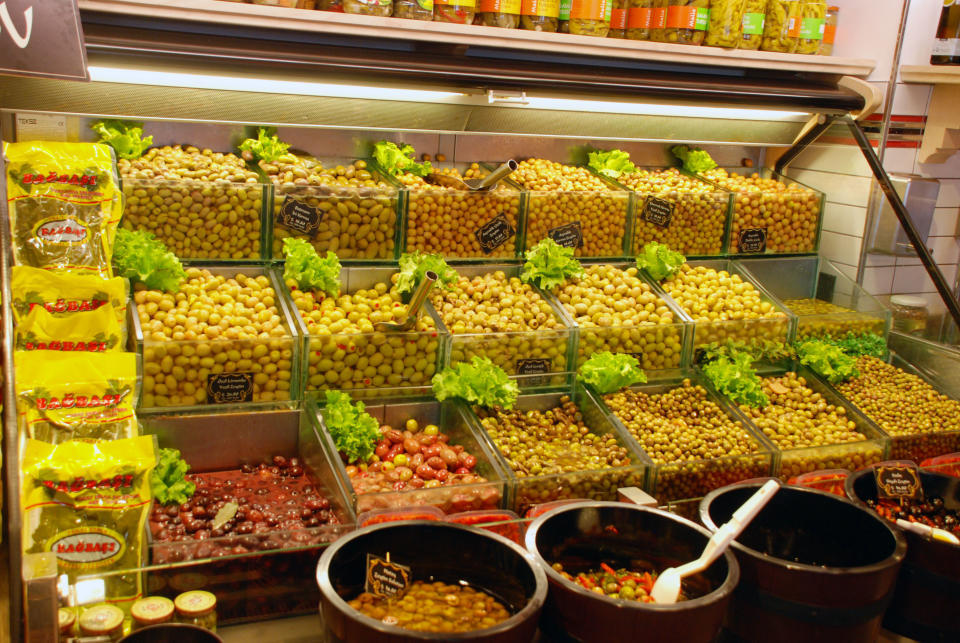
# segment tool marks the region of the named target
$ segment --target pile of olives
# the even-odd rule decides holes
[[[275,184],[273,244],[273,258],[283,258],[283,239],[290,237],[308,239],[321,255],[333,250],[341,259],[376,260],[394,258],[398,189],[388,184],[361,159],[350,164],[326,167],[315,161],[287,154],[272,163],[260,162],[260,166]],[[282,209],[289,200],[317,210],[321,220],[315,233],[309,235],[283,224]]]
[[[570,332],[547,302],[534,287],[499,270],[471,278],[461,275],[452,290],[434,289],[431,295],[431,301],[447,329],[453,334],[450,363],[467,362],[475,355],[488,357],[510,375],[534,372],[554,372],[566,370],[566,359]],[[528,370],[534,362],[546,369]]]
[[[542,410],[514,410],[474,408],[481,424],[519,480],[515,499],[516,511],[523,515],[530,506],[563,498],[582,498],[598,500],[614,500],[619,487],[642,485],[642,472],[630,467],[633,463],[628,450],[617,436],[613,427],[608,425],[606,430],[593,430],[591,426],[602,426],[599,416],[588,417],[569,396],[561,396],[558,405]]]
[[[521,162],[511,178],[528,190],[526,248],[533,247],[553,230],[567,224],[579,222],[582,235],[582,247],[576,248],[576,255],[587,257],[622,256],[629,198],[629,192],[615,191],[603,180],[586,169],[541,159],[529,159]]]
[[[684,379],[680,384],[661,393],[648,393],[641,390],[626,389],[604,396],[604,402],[635,438],[650,458],[658,465],[654,493],[660,502],[702,497],[712,490],[738,481],[769,474],[771,457],[760,452],[759,442],[737,421],[732,420],[720,406],[711,400],[703,387]]]
[[[719,255],[723,248],[723,238],[729,204],[729,194],[698,179],[686,176],[673,167],[665,170],[639,170],[635,173],[622,175],[618,180],[637,193],[636,214],[634,225],[634,254],[639,253],[645,244],[653,241],[666,244],[673,250],[689,255]],[[655,216],[664,205],[673,207],[673,211],[668,225],[663,227]],[[654,199],[669,202],[658,204]]]
[[[953,452],[960,451],[960,402],[943,395],[919,377],[872,356],[860,356],[857,361],[859,376],[837,386],[841,394],[856,405],[863,413],[881,427],[892,439],[891,458],[921,461],[927,458]]]
[[[840,468],[856,470],[882,459],[883,449],[859,431],[856,424],[848,415],[844,407],[833,403],[810,387],[805,379],[792,371],[780,376],[770,376],[762,379],[762,388],[770,403],[761,409],[740,405],[741,409],[775,446],[782,451],[780,477],[784,480],[813,470]]]
[[[425,313],[421,314],[413,329],[407,332],[377,332],[374,327],[378,322],[400,322],[407,317],[407,306],[394,286],[397,276],[395,272],[390,284],[378,283],[371,288],[329,297],[324,292],[299,290],[294,280],[287,281],[294,303],[307,328],[307,359],[306,390],[375,388],[424,385],[429,382],[436,369],[440,344],[439,334],[432,317]]]
[[[141,407],[185,406],[216,401],[208,397],[208,386],[211,376],[233,373],[250,374],[252,381],[253,401],[265,402],[291,399],[291,376],[294,365],[294,341],[277,304],[278,296],[266,275],[248,276],[241,272],[230,278],[197,268],[187,268],[187,279],[176,294],[147,289],[138,283],[134,297],[144,338]]]
[[[579,327],[578,366],[594,353],[602,351],[634,354],[646,370],[679,367],[683,345],[682,330],[668,306],[638,274],[635,266],[625,269],[610,265],[591,265],[585,268],[583,277],[569,279],[555,290],[555,295]]]
[[[782,300],[786,308],[798,316],[797,339],[829,337],[839,338],[844,337],[849,333],[856,335],[867,333],[882,335],[884,331],[885,321],[882,317],[865,313],[861,313],[820,299],[798,298]]]
[[[152,233],[181,259],[229,260],[258,259],[261,253],[261,220],[264,192],[256,173],[247,169],[242,159],[232,154],[216,153],[208,149],[177,145],[151,148],[139,160],[119,159],[118,164],[125,197],[125,209],[121,225],[128,230],[146,230]]]

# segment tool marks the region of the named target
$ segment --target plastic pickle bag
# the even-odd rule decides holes
[[[101,353],[44,351],[17,351],[14,355],[17,394],[21,426],[29,438],[57,444],[70,440],[115,440],[138,436],[138,427],[134,412],[136,404],[135,387],[137,379],[136,354],[116,351]]]
[[[7,166],[7,196],[15,264],[55,271],[71,271],[112,278],[111,259],[115,233],[123,211],[123,202],[113,150],[102,144],[31,141],[3,144]]]
[[[66,317],[58,317],[47,311],[44,307],[37,306],[17,324],[15,346],[16,350],[25,351],[45,350],[69,352],[95,352],[118,351],[123,349],[121,328],[109,307],[104,307]]]
[[[12,305],[16,323],[20,323],[34,307],[41,306],[56,317],[68,317],[73,314],[87,312],[108,305],[121,328],[125,328],[127,302],[129,298],[129,280],[119,277],[104,279],[94,275],[67,273],[57,273],[27,266],[13,266],[11,281]]]

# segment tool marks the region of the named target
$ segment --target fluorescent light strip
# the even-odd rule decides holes
[[[806,112],[700,106],[691,106],[668,104],[655,104],[556,98],[527,96],[527,107],[560,111],[601,112],[624,114],[712,118],[743,120],[781,121],[806,119],[810,114]]]

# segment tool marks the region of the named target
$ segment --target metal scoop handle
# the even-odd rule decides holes
[[[493,189],[499,182],[514,172],[518,167],[516,160],[510,159],[497,168],[486,177],[482,179],[478,186],[474,189],[483,190]]]
[[[427,270],[414,292],[409,303],[407,315],[406,319],[402,323],[386,322],[380,322],[375,325],[375,329],[379,331],[402,331],[409,330],[415,323],[419,315],[421,309],[430,291],[434,284],[438,279],[438,275],[433,271]]]

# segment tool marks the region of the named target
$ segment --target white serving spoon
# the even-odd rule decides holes
[[[722,525],[712,536],[698,559],[674,568],[669,568],[660,573],[651,591],[651,596],[658,604],[671,604],[677,602],[681,588],[681,579],[704,570],[725,551],[728,546],[741,532],[774,495],[780,487],[778,480],[769,480],[742,505],[738,508],[729,521]]]

